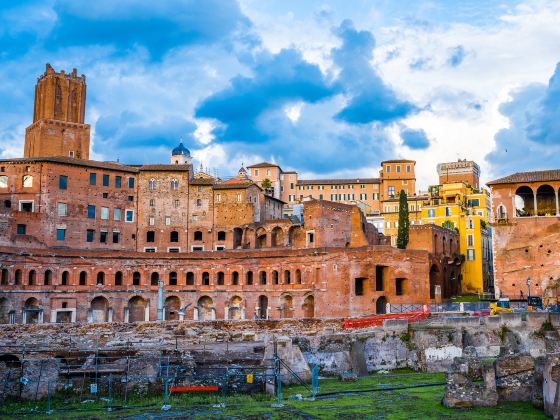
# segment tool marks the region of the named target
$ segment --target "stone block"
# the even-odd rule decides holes
[[[383,321],[383,328],[386,330],[404,330],[408,329],[408,321],[405,319],[388,319]]]
[[[550,318],[549,317],[548,313],[544,312],[530,312],[526,314],[526,318],[527,326],[531,328],[540,329],[544,322],[548,320]]]
[[[522,325],[522,314],[520,313],[502,313],[498,316],[500,316],[500,324],[504,324],[508,327],[510,328],[519,327]]]
[[[457,327],[476,327],[480,326],[480,317],[457,316],[458,317],[444,317],[444,325],[447,325]]]

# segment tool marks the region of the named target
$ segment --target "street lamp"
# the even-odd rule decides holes
[[[531,283],[531,279],[532,278],[528,277],[526,282],[527,284],[528,290],[528,294],[527,298],[529,298],[531,296],[530,289]]]

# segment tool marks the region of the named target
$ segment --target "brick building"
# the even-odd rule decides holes
[[[527,280],[531,278],[531,294],[545,297],[558,295],[557,285],[560,278],[560,208],[559,204],[560,186],[560,170],[541,171],[516,173],[490,182],[492,202],[492,221],[496,294],[513,298],[522,298],[527,296],[528,291]]]
[[[192,168],[190,153],[182,143],[172,151],[169,164],[126,165],[116,162],[101,162],[86,159],[89,154],[89,126],[82,123],[85,104],[85,78],[57,73],[48,65],[36,88],[34,123],[46,124],[47,130],[27,131],[24,158],[0,160],[0,322],[140,321],[156,319],[158,287],[163,287],[165,300],[160,306],[167,319],[265,318],[350,316],[385,312],[386,303],[425,303],[449,297],[458,290],[456,273],[460,264],[459,238],[454,231],[435,226],[413,226],[408,249],[398,250],[367,221],[358,206],[311,197],[303,201],[297,217],[283,218],[286,185],[295,175],[265,165],[249,167],[249,172],[259,168],[272,184],[267,190],[242,167],[235,178],[222,180]],[[414,191],[414,164],[410,161],[386,161],[383,172],[398,174],[370,183],[382,197],[406,185]],[[360,190],[362,181],[335,183],[337,190]]]

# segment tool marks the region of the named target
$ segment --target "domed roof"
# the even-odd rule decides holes
[[[184,155],[189,156],[190,156],[190,151],[184,146],[182,142],[180,142],[180,143],[177,147],[172,150],[172,156]]]

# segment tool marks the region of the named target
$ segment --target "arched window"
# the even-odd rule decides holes
[[[173,286],[177,285],[177,273],[175,272],[171,272],[169,275],[169,285],[173,285]]]
[[[7,269],[2,269],[1,279],[0,283],[3,285],[8,285],[9,281],[9,274]]]
[[[534,195],[533,191],[530,187],[526,186],[522,186],[517,189],[515,194],[514,201],[516,212],[516,217],[526,217],[535,215],[534,200]]]
[[[87,283],[87,273],[85,271],[81,271],[80,273],[79,280],[79,285],[86,285]]]
[[[302,282],[302,277],[301,270],[297,269],[296,272],[296,284],[301,284]]]
[[[115,274],[114,280],[114,284],[117,286],[121,286],[122,284],[123,277],[123,273],[121,271],[117,271]]]
[[[36,274],[35,270],[31,270],[28,275],[28,284],[31,285],[35,285],[36,281]]]
[[[201,207],[202,205],[202,199],[197,199],[196,202],[197,207]]]
[[[61,281],[61,285],[65,286],[69,285],[69,273],[68,271],[64,271],[62,274]]]
[[[266,271],[260,271],[259,276],[261,286],[262,285],[266,285],[267,281],[267,275]]]
[[[216,279],[217,285],[224,285],[224,273],[221,271],[217,273]]]
[[[542,185],[538,187],[536,195],[537,205],[537,212],[538,216],[556,216],[556,195],[554,189],[549,185]]]
[[[24,175],[22,179],[22,182],[23,188],[31,188],[33,185],[33,176],[31,175]]]
[[[187,272],[186,275],[186,284],[191,286],[194,285],[195,281],[194,280],[194,273],[192,272]]]
[[[174,231],[170,232],[170,242],[179,242],[179,232],[177,231]]]
[[[50,270],[46,270],[44,274],[44,285],[50,285],[52,282],[52,271]]]
[[[171,189],[172,190],[178,190],[179,183],[177,179],[172,179],[170,183]]]
[[[203,235],[202,236],[202,231],[195,231],[194,234],[194,240],[197,241],[202,241]]]
[[[252,271],[248,271],[246,274],[246,284],[248,285],[252,285],[253,283],[253,273]]]
[[[279,276],[278,271],[274,270],[272,272],[272,278],[273,284],[278,285],[279,283]]]
[[[149,180],[148,185],[149,189],[151,190],[155,190],[156,188],[156,180],[152,178],[152,179]]]
[[[151,275],[150,285],[151,284],[153,286],[157,286],[159,281],[159,274],[157,272],[153,272]]]
[[[138,272],[134,272],[133,275],[133,285],[137,286],[141,284],[141,274]]]
[[[208,272],[203,272],[202,275],[202,285],[204,285],[206,286],[210,284],[210,277]]]
[[[104,285],[104,282],[105,276],[104,272],[99,272],[97,273],[97,277],[96,284],[99,285]]]
[[[507,211],[504,205],[500,204],[497,208],[497,212],[496,212],[498,221],[499,220],[503,220],[507,219]]]
[[[233,271],[235,272],[232,272],[232,285],[238,285],[239,283],[239,273],[237,271]]]
[[[284,273],[284,284],[291,284],[291,274],[289,270],[285,270]]]
[[[19,269],[17,269],[15,273],[14,282],[15,285],[21,285],[22,281],[22,271]]]

